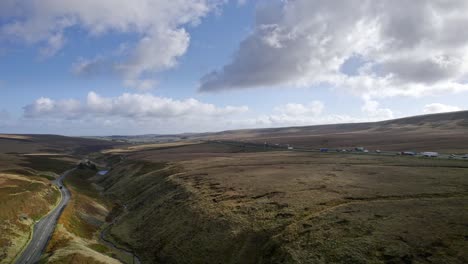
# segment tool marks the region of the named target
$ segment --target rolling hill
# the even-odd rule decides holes
[[[393,151],[402,151],[409,150],[420,151],[431,150],[445,152],[463,153],[468,152],[468,111],[417,116],[386,121],[367,123],[353,123],[295,127],[237,130],[195,135],[190,138],[221,140],[231,140],[262,143],[266,142],[272,144],[288,144],[299,147],[319,148],[323,147],[340,148],[363,146],[369,149],[379,149]]]

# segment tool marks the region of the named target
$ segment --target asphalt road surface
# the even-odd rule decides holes
[[[65,172],[56,180],[53,183],[60,188],[62,198],[60,202],[57,207],[46,216],[36,223],[34,227],[34,231],[32,239],[16,262],[17,264],[30,263],[37,263],[40,259],[42,253],[46,247],[49,240],[55,228],[58,219],[70,199],[70,193],[63,184],[63,178],[67,176],[72,170],[70,170]]]

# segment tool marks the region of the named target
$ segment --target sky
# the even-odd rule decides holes
[[[0,5],[0,133],[42,133],[80,136],[154,134],[218,131],[235,129],[378,121],[416,115],[465,110],[468,106],[468,0],[346,0],[173,0],[86,0],[74,1],[52,0],[1,0]]]

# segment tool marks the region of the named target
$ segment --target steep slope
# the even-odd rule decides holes
[[[0,134],[0,263],[10,263],[28,242],[33,224],[40,218],[50,211],[55,205],[59,196],[59,191],[51,183],[58,175],[75,166],[81,157],[91,152],[113,145],[112,143],[104,141],[49,135],[14,135]],[[101,218],[104,218],[107,211],[103,211]]]
[[[205,143],[169,148],[161,148],[127,151],[123,155],[110,157],[115,163],[110,173],[97,181],[105,194],[121,204],[120,216],[107,235],[116,242],[135,252],[144,263],[350,263],[430,263],[466,263],[468,256],[464,250],[467,214],[464,209],[468,204],[467,162],[452,160],[437,160],[400,157],[284,152],[245,152],[234,146],[212,143]]]
[[[0,154],[0,263],[10,263],[20,252],[24,247],[28,241],[31,233],[31,228],[34,222],[49,212],[58,201],[60,194],[56,187],[52,186],[47,178],[45,178],[43,173],[30,168],[22,167],[10,163],[16,163],[16,159],[7,158]]]

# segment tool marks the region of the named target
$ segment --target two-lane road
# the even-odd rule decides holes
[[[63,184],[63,178],[67,176],[73,169],[63,173],[54,183],[57,187],[58,186],[61,193],[62,198],[57,207],[46,216],[39,221],[35,225],[32,239],[16,262],[17,264],[30,263],[35,263],[39,261],[40,257],[46,246],[54,230],[59,217],[70,199],[70,193]]]

